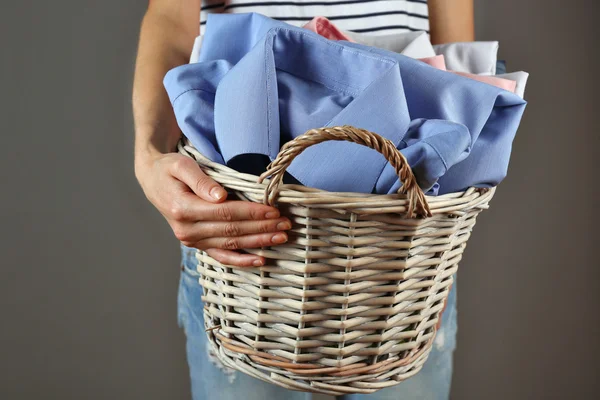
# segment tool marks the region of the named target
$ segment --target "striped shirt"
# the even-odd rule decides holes
[[[412,31],[429,31],[427,0],[296,0],[292,1],[222,0],[203,0],[200,18],[200,34],[204,33],[208,13],[243,13],[256,12],[296,26],[302,26],[316,16],[324,16],[331,20],[337,27],[343,30],[358,32],[368,32],[375,35],[380,35]]]

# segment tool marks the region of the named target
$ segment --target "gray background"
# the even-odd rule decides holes
[[[1,185],[0,296],[0,399],[189,399],[183,335],[177,327],[175,314],[178,277],[178,247],[165,222],[144,198],[132,172],[132,122],[130,112],[130,92],[138,28],[147,1],[35,1],[3,2],[0,13],[1,91],[0,123],[2,128],[0,168]],[[524,69],[532,74],[526,95],[530,103],[516,141],[508,179],[501,186],[490,210],[481,217],[461,267],[459,282],[459,338],[452,399],[591,399],[599,396],[598,366],[600,326],[599,300],[600,278],[596,225],[599,134],[598,113],[598,1],[588,0],[477,0],[476,7],[478,40],[501,40],[501,56],[509,60],[509,69]]]

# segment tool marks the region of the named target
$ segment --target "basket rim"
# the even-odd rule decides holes
[[[277,203],[309,206],[317,208],[344,209],[349,209],[356,212],[372,213],[368,210],[374,206],[380,210],[376,213],[385,213],[389,212],[400,213],[406,212],[408,201],[407,194],[384,194],[345,192],[335,192],[293,184],[283,184],[280,188]],[[262,183],[258,183],[259,176],[240,172],[228,166],[210,160],[200,153],[184,135],[177,145],[178,152],[195,160],[206,174],[223,186],[239,195],[242,191],[245,199],[262,204],[265,191],[270,181],[267,177]],[[431,209],[432,214],[451,213],[474,208],[481,204],[486,204],[495,193],[496,187],[486,188],[470,187],[464,191],[435,196],[426,195],[425,197]]]

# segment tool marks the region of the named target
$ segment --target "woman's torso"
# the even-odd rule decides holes
[[[368,32],[375,35],[381,35],[411,31],[429,31],[427,0],[305,0],[283,1],[237,0],[203,0],[200,18],[200,34],[204,33],[208,13],[242,13],[257,12],[293,25],[302,26],[316,16],[326,16],[342,30],[360,32]]]

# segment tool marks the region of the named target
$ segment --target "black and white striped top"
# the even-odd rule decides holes
[[[374,34],[387,34],[411,31],[429,31],[427,0],[301,0],[287,1],[283,0],[273,1],[245,0],[203,0],[200,18],[200,33],[203,34],[208,13],[243,13],[256,12],[300,27],[316,16],[325,16],[343,30],[358,32],[368,32]]]

